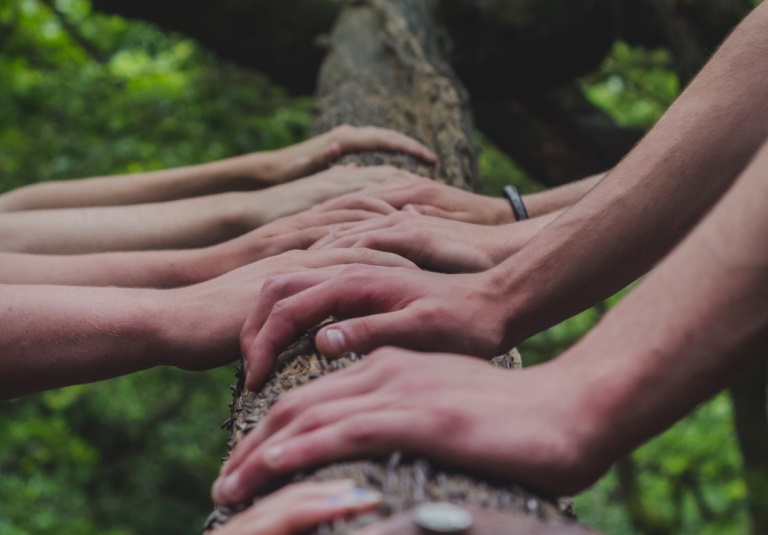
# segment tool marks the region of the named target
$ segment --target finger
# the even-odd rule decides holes
[[[252,430],[246,435],[232,452],[222,467],[221,474],[227,475],[238,469],[250,452],[272,435],[292,422],[307,407],[324,400],[329,401],[337,398],[358,396],[373,390],[379,385],[381,378],[370,372],[366,373],[368,366],[366,361],[348,369],[336,372],[329,376],[324,377],[322,381],[316,381],[286,394],[271,408],[267,416]]]
[[[261,500],[254,506],[233,518],[228,524],[216,531],[216,535],[295,535],[303,533],[321,523],[327,522],[341,516],[357,513],[374,508],[381,502],[381,494],[356,487],[354,481],[343,480],[328,482],[310,482],[290,485]]]
[[[429,216],[464,222],[474,222],[475,218],[472,215],[465,211],[451,211],[425,204],[408,204],[403,206],[402,210]]]
[[[329,249],[318,251],[304,252],[308,259],[304,267],[311,269],[318,269],[333,266],[352,264],[359,264],[386,267],[397,267],[413,269],[418,269],[415,264],[401,256],[391,253],[363,248],[356,248],[354,249]]]
[[[257,332],[250,344],[242,347],[246,360],[246,384],[249,388],[259,384],[249,375],[255,371],[250,369],[252,361],[256,367],[272,361],[284,348],[300,334],[330,316],[343,317],[353,317],[387,311],[392,307],[399,307],[408,298],[397,291],[392,290],[393,281],[386,279],[383,285],[370,283],[383,277],[399,277],[403,272],[398,268],[381,268],[369,267],[362,270],[350,266],[341,272],[325,273],[314,277],[270,279],[264,284],[269,291],[265,294],[264,289],[257,300],[256,309],[257,321],[249,326],[250,334]],[[344,351],[329,353],[336,356]]]
[[[418,444],[424,441],[419,435],[425,427],[418,411],[410,409],[385,409],[379,411],[360,413],[355,413],[332,424],[290,439],[283,443],[272,446],[263,454],[262,469],[258,471],[258,479],[249,482],[260,488],[275,476],[334,462],[391,453],[394,449],[412,453],[411,442]]]
[[[331,199],[316,206],[312,209],[324,212],[330,212],[336,210],[362,210],[383,215],[391,214],[397,211],[396,209],[384,201],[367,195],[362,193],[354,193]]]
[[[310,211],[304,212],[312,215],[306,219],[306,228],[310,228],[321,225],[325,225],[366,221],[372,219],[381,217],[381,213],[374,210],[370,210],[358,207],[349,207],[340,209],[314,212]]]
[[[366,353],[378,348],[389,345],[416,350],[439,350],[443,348],[431,333],[424,331],[417,314],[411,308],[350,319],[335,323],[320,330],[317,334],[315,340],[318,351],[325,356],[333,357],[341,355],[347,352]],[[336,317],[344,317],[343,314],[335,313]]]
[[[397,401],[382,399],[380,395],[367,396],[363,395],[324,403],[317,407],[310,407],[287,425],[270,435],[260,435],[261,442],[240,443],[244,448],[240,450],[236,466],[221,475],[213,485],[212,495],[216,503],[232,504],[241,503],[257,493],[275,473],[271,466],[271,456],[276,446],[288,443],[298,437],[312,433],[321,428],[335,424],[339,421],[349,417],[352,413],[370,414],[389,409],[386,405]]]
[[[416,140],[398,132],[392,130],[375,127],[361,127],[350,132],[344,144],[347,152],[365,150],[384,150],[398,152],[404,152],[424,160],[429,163],[436,163],[437,159],[436,155],[424,145]]]
[[[342,237],[337,236],[336,232],[333,232],[328,234],[328,235],[317,241],[310,248],[310,250],[335,249],[338,248],[352,248],[358,246],[358,240],[356,236]]]
[[[257,336],[261,333],[269,315],[276,303],[288,296],[296,294],[331,279],[345,268],[336,266],[331,268],[304,271],[270,278],[266,280],[255,302],[253,310],[246,319],[240,336],[241,352],[245,361],[246,381],[246,387],[253,389],[257,388],[270,372],[274,361],[274,356],[263,356],[264,352],[255,352],[253,349]]]

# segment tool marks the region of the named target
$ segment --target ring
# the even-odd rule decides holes
[[[419,505],[414,511],[415,522],[421,529],[424,533],[435,534],[446,534],[457,535],[466,533],[472,527],[473,521],[471,513],[461,507],[449,503],[441,502],[435,503],[427,503]]]

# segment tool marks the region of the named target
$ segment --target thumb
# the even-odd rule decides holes
[[[366,353],[380,347],[389,345],[408,348],[413,346],[413,323],[408,319],[409,313],[402,311],[391,312],[347,320],[336,323],[322,329],[316,335],[315,344],[320,353],[328,357],[337,357],[349,352]]]

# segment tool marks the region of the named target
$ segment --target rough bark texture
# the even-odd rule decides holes
[[[419,138],[437,151],[441,164],[431,171],[436,179],[465,188],[477,179],[475,146],[471,138],[472,126],[465,92],[447,64],[442,60],[439,33],[434,16],[436,2],[429,0],[365,0],[349,2],[338,20],[331,42],[331,50],[321,73],[316,131],[322,131],[340,124],[376,124],[398,129]],[[383,493],[384,503],[377,512],[320,528],[316,533],[339,535],[366,524],[412,509],[416,504],[427,501],[445,501],[529,515],[535,519],[550,521],[546,526],[532,521],[523,533],[562,534],[584,531],[569,524],[567,502],[543,498],[509,482],[483,480],[432,464],[426,459],[404,457],[394,451],[389,458],[336,464],[310,473],[297,474],[275,486],[307,479],[354,479],[357,484]],[[330,362],[317,355],[311,333],[278,357],[274,373],[260,393],[243,390],[242,378],[236,387],[232,418],[229,423],[231,448],[263,417],[281,394],[295,387],[334,371],[352,365],[362,357],[351,355]],[[412,159],[380,153],[351,156],[348,161],[364,164],[391,163],[421,172],[430,172]],[[219,507],[211,516],[206,528],[211,529],[226,521],[235,511]],[[521,366],[518,354],[514,351],[494,360],[494,364],[509,369]]]

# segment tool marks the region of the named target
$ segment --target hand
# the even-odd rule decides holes
[[[259,385],[270,370],[274,358],[303,332],[332,315],[345,320],[321,329],[315,339],[318,350],[326,356],[336,356],[349,351],[364,353],[381,346],[388,345],[424,350],[450,350],[486,357],[496,356],[513,345],[505,337],[511,297],[499,294],[498,285],[489,272],[474,274],[448,275],[399,268],[355,266],[343,268],[320,269],[309,272],[277,276],[267,280],[242,331],[241,346],[245,361],[246,385],[253,389]],[[356,249],[330,249],[336,251]]]
[[[311,209],[278,219],[239,237],[223,243],[200,250],[198,254],[200,258],[193,268],[205,274],[201,280],[206,280],[222,275],[239,267],[292,250],[306,249],[324,236],[341,223],[358,222],[381,217],[382,213],[395,210],[388,205],[380,201],[383,206],[377,206],[373,200],[357,209],[329,210]]]
[[[408,454],[423,455],[448,465],[522,483],[543,492],[559,495],[577,492],[595,481],[612,462],[593,445],[601,429],[593,424],[588,410],[590,396],[578,380],[586,371],[556,361],[521,371],[502,370],[474,358],[443,354],[421,354],[390,348],[377,350],[360,363],[289,392],[279,400],[266,417],[233,451],[212,491],[216,503],[242,503],[274,477],[338,461],[385,455],[396,449]]]
[[[384,185],[389,186],[414,184],[420,177],[392,166],[373,166],[359,167],[351,165],[349,166],[335,166],[327,170],[305,178],[256,192],[260,197],[269,197],[269,207],[266,214],[253,213],[253,209],[247,196],[242,197],[243,202],[240,211],[244,212],[244,224],[253,229],[263,224],[265,219],[269,221],[305,210],[343,195],[358,192],[372,186]],[[346,203],[327,205],[321,210],[357,209],[361,207],[360,195],[356,195]],[[376,211],[386,210],[381,207],[387,203],[380,201],[368,202],[366,206],[377,205]]]
[[[442,272],[461,273],[484,271],[497,265],[521,248],[532,236],[531,228],[523,223],[497,226],[481,225],[421,215],[414,211],[404,210],[386,216],[341,224],[326,232],[325,236],[317,241],[310,249],[361,247],[394,253],[409,259],[424,269]]]
[[[316,270],[324,267],[323,276],[332,273],[339,273],[351,264],[369,264],[399,268],[405,270],[417,268],[410,262],[396,255],[363,249],[335,249],[324,251],[292,251],[237,269],[217,278],[193,286],[164,291],[161,307],[164,311],[162,325],[152,327],[165,333],[162,338],[169,346],[161,352],[168,357],[168,361],[152,363],[173,365],[186,370],[203,370],[227,363],[239,356],[238,336],[258,294],[265,281],[273,275]],[[272,364],[271,358],[259,366],[267,371]],[[252,360],[253,367],[259,367]]]
[[[343,155],[354,152],[375,151],[401,152],[418,158],[430,164],[436,163],[437,156],[425,146],[414,139],[392,130],[374,127],[357,127],[343,125],[301,143],[272,152],[275,159],[271,172],[272,178],[278,181],[286,181],[306,176],[331,164]]]
[[[515,222],[514,216],[506,200],[476,194],[454,187],[445,185],[426,178],[421,178],[411,183],[371,185],[362,191],[368,196],[385,201],[398,210],[410,204],[411,209],[421,214],[471,223],[491,225]],[[335,208],[343,208],[343,202],[340,198]]]
[[[309,482],[290,485],[262,499],[255,505],[236,516],[222,527],[214,531],[214,535],[300,535],[322,523],[329,522],[338,518],[367,511],[376,507],[382,501],[379,493],[357,488],[353,481],[333,481],[331,482]]]

